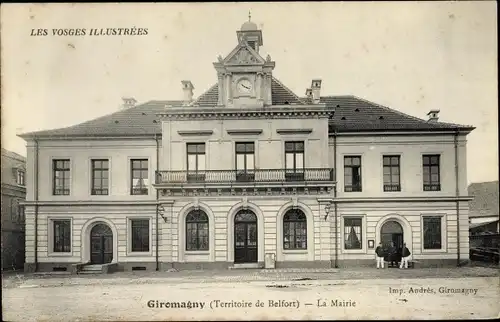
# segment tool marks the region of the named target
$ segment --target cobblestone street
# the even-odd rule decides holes
[[[460,268],[441,268],[409,269],[387,268],[383,269],[367,268],[345,269],[282,269],[212,270],[200,271],[192,270],[165,272],[121,272],[99,275],[75,275],[52,273],[26,274],[22,273],[5,275],[2,282],[4,288],[17,287],[44,287],[70,285],[132,284],[153,284],[158,282],[167,283],[220,283],[229,282],[234,283],[256,281],[332,280],[393,279],[416,278],[449,278],[472,277],[490,277],[499,276],[500,270],[496,268],[486,267],[464,267]]]

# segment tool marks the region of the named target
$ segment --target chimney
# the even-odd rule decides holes
[[[313,79],[312,82],[311,86],[312,94],[312,99],[314,104],[318,104],[320,101],[320,95],[321,85],[322,81],[319,79]]]
[[[193,100],[193,91],[194,87],[190,80],[183,80],[182,83],[182,88],[184,93],[184,97],[183,102],[184,100],[184,105],[189,105]]]
[[[432,110],[427,113],[428,118],[428,122],[437,122],[438,120],[438,115],[440,111],[441,110]]]
[[[306,91],[306,93],[305,94],[308,99],[312,99],[312,90],[311,88],[307,88]]]
[[[123,102],[122,109],[127,109],[131,108],[135,106],[137,102],[137,100],[132,97],[122,97]]]

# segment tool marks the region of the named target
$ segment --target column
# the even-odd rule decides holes
[[[256,96],[257,100],[261,100],[262,98],[262,75],[264,75],[260,72],[257,73],[256,86]]]
[[[231,82],[232,75],[231,73],[227,73],[225,74],[226,78],[226,93],[227,103],[230,103],[232,99],[231,91],[232,93]]]
[[[271,75],[270,73],[266,73],[265,76],[265,86],[266,90],[265,101],[266,104],[272,104],[272,98],[271,83],[272,85]]]
[[[223,97],[224,91],[224,85],[223,80],[224,74],[220,72],[217,73],[218,79],[218,105],[223,105],[224,103]]]

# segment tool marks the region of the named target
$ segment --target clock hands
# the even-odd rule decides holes
[[[248,87],[243,84],[241,84],[241,86],[247,89],[250,89],[250,87]]]

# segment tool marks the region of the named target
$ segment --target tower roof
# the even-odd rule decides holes
[[[258,29],[257,25],[253,22],[251,21],[247,21],[242,25],[240,30],[243,31],[254,31],[258,30]]]
[[[251,20],[251,12],[249,12],[248,21],[247,21],[242,25],[240,30],[243,31],[254,31],[258,30],[258,26],[253,22]]]

